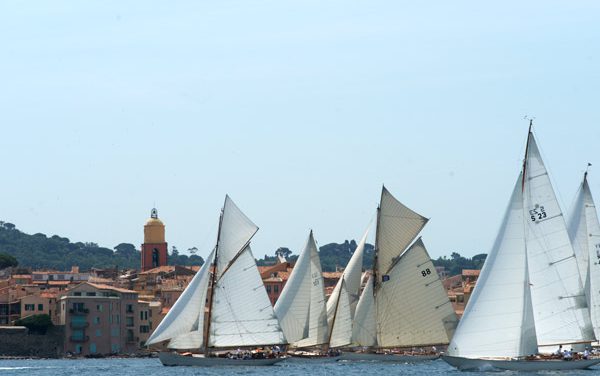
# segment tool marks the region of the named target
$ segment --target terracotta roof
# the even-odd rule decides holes
[[[38,281],[34,280],[31,282],[35,285],[43,284],[56,285],[65,286],[74,283],[78,283],[82,281],[76,281],[72,282],[68,280],[52,281],[48,280],[42,281]]]
[[[125,289],[112,286],[103,284],[98,284],[87,282],[87,284],[93,287],[97,288],[101,290],[111,290],[123,293],[137,293],[136,291],[132,290]]]
[[[476,269],[463,269],[462,271],[462,275],[465,276],[479,276],[480,274],[480,270]]]
[[[344,273],[340,272],[322,272],[323,278],[335,279],[339,279],[342,275]]]
[[[147,271],[141,272],[138,274],[157,274],[162,272],[167,273],[171,272],[175,270],[175,266],[167,265],[163,265],[165,266],[161,266],[151,269],[147,270]]]
[[[42,292],[41,294],[40,292],[40,297],[45,298],[57,298],[58,294],[57,293],[47,292]]]

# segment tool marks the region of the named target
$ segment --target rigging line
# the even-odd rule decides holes
[[[561,262],[564,261],[565,261],[571,258],[573,258],[576,256],[573,254],[571,255],[566,257],[553,262],[550,262],[549,264],[550,266]]]

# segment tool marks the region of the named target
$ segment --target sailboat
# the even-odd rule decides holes
[[[328,328],[325,296],[321,264],[315,239],[311,230],[306,243],[296,262],[289,278],[282,292],[275,305],[274,310],[276,315],[280,321],[281,327],[293,351],[288,352],[292,355],[307,357],[322,356],[320,349],[327,341]],[[316,351],[305,351],[312,348]]]
[[[582,283],[584,289],[593,329],[596,338],[600,338],[600,225],[595,205],[587,179],[588,172],[586,171],[578,191],[568,224],[569,235],[575,251]]]
[[[566,361],[537,356],[539,348],[590,342],[594,338],[577,264],[564,219],[534,137],[530,124],[527,143],[522,169],[516,182],[496,240],[488,255],[475,288],[448,349],[447,355],[441,356],[445,361],[462,370],[491,368],[528,371],[574,369],[585,368],[600,362],[596,359]]]
[[[251,353],[248,349],[243,356],[237,349],[241,347],[245,349],[286,344],[286,339],[275,315],[258,271],[255,260],[250,248],[250,241],[259,228],[226,196],[220,219],[216,245],[204,264],[145,344],[150,345],[169,340],[168,348],[178,351],[158,353],[160,360],[166,366],[223,366],[271,365],[284,359],[283,358],[256,351]]]
[[[397,352],[396,349],[408,349],[448,344],[457,323],[457,318],[430,257],[421,238],[415,240],[428,220],[399,202],[383,186],[380,204],[378,208],[373,271],[357,305],[353,325],[353,342],[369,351],[343,353],[341,358],[345,360],[369,360],[403,362],[411,362],[435,359],[440,354],[415,353],[408,351]]]

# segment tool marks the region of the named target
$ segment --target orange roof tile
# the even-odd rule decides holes
[[[462,271],[462,275],[465,276],[479,276],[480,274],[480,270],[476,269],[463,269]]]
[[[135,291],[116,287],[104,284],[98,284],[87,282],[90,285],[96,288],[103,290],[111,290],[123,293],[138,293]]]

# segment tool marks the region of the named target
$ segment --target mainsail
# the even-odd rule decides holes
[[[525,212],[525,239],[531,287],[531,294],[538,345],[542,346],[593,341],[595,340],[585,297],[573,248],[567,231],[566,224],[534,137],[530,131],[524,165],[523,188],[523,204]]]
[[[578,192],[569,222],[569,233],[571,241],[575,250],[582,282],[587,300],[592,324],[596,338],[600,338],[600,296],[597,291],[600,291],[600,225],[594,202],[589,185],[587,181],[587,172],[586,172]]]
[[[325,297],[322,272],[317,246],[311,230],[304,248],[298,258],[290,276],[281,294],[274,307],[276,315],[279,319],[285,336],[293,347],[307,347],[327,343],[328,332]]]
[[[529,287],[526,252],[524,237],[524,222],[522,192],[522,175],[520,174],[515,186],[495,242],[485,261],[476,285],[448,348],[449,355],[470,358],[493,357],[519,357],[537,353],[537,343]]]

